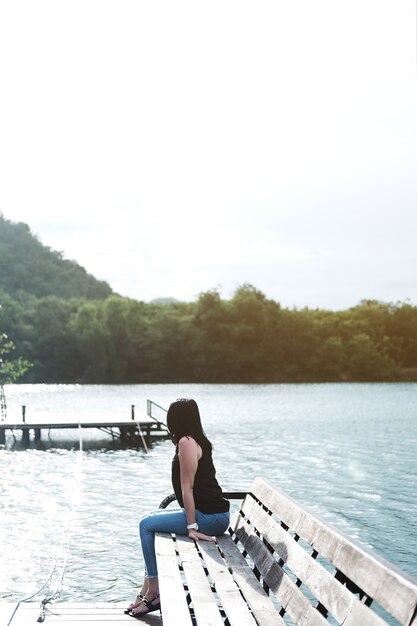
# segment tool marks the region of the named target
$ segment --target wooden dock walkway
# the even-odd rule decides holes
[[[128,602],[114,603],[98,602],[94,603],[61,603],[46,605],[44,625],[53,624],[64,626],[92,626],[97,623],[106,626],[123,626],[141,623],[151,626],[161,626],[162,622],[160,612],[155,612],[143,617],[140,622],[128,615],[123,614]],[[16,603],[6,603],[0,604],[0,626],[35,626],[41,613],[40,602]]]
[[[7,431],[14,433],[20,430],[22,443],[26,445],[30,443],[30,434],[32,430],[34,434],[33,442],[38,442],[42,440],[42,431],[58,430],[94,428],[110,435],[114,439],[119,439],[124,442],[135,441],[140,441],[141,435],[149,439],[153,437],[162,437],[167,435],[166,429],[151,420],[142,419],[139,421],[114,420],[102,421],[86,421],[80,422],[76,421],[56,422],[36,422],[32,423],[24,422],[0,422],[0,445],[5,443]]]
[[[130,420],[108,417],[95,420],[79,419],[75,416],[66,417],[65,421],[37,421],[28,420],[26,416],[26,407],[22,405],[22,421],[0,420],[0,445],[5,445],[7,430],[14,435],[15,431],[20,431],[23,445],[29,445],[31,431],[33,431],[33,441],[36,443],[42,441],[42,431],[76,429],[97,429],[107,434],[111,435],[112,439],[118,439],[124,443],[143,443],[144,437],[149,442],[153,439],[158,439],[169,436],[165,423],[159,417],[166,410],[148,399],[147,404],[147,415],[137,419],[135,412],[135,406],[131,404],[131,415]],[[158,418],[154,415],[159,411]]]

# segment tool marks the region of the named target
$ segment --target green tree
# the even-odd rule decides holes
[[[5,396],[4,385],[13,383],[17,380],[30,368],[31,364],[20,356],[15,359],[11,359],[10,355],[14,348],[13,342],[9,340],[6,334],[2,333],[0,336],[0,418],[4,419],[7,413],[6,398]]]
[[[230,372],[233,379],[242,382],[263,382],[269,380],[275,369],[274,365],[277,356],[276,345],[276,337],[280,307],[276,302],[267,299],[263,293],[250,284],[244,284],[236,290],[230,304],[229,324],[230,328],[230,348],[233,359],[231,363]]]
[[[72,338],[74,347],[76,366],[76,382],[94,384],[106,381],[108,335],[103,322],[102,307],[102,303],[94,302],[81,302],[80,305],[71,317],[69,324],[69,334]]]
[[[7,335],[3,333],[0,336],[0,385],[11,384],[20,378],[31,366],[30,362],[20,356],[12,360],[10,357],[15,348],[13,342],[8,339]]]
[[[33,369],[25,379],[29,382],[69,383],[76,381],[78,369],[76,355],[76,346],[70,328],[70,321],[80,304],[78,300],[64,300],[51,295],[46,297],[34,300],[32,308],[26,312],[26,322],[30,327],[31,331],[27,339],[28,351],[24,354],[34,365]]]
[[[329,336],[322,342],[317,355],[316,374],[318,380],[335,381],[346,380],[347,378],[346,372],[347,360],[344,345],[341,338],[337,336]]]
[[[381,354],[374,342],[366,333],[361,333],[353,336],[348,343],[347,348],[347,369],[351,380],[363,381],[376,380],[383,380],[390,377],[395,370],[395,363],[388,356]]]
[[[197,350],[198,338],[198,330],[194,324],[193,305],[184,303],[176,303],[168,305],[159,305],[153,307],[152,324],[153,333],[158,330],[157,340],[153,339],[153,353],[150,369],[157,380],[169,382],[193,382],[198,380],[198,365],[200,356]]]
[[[390,355],[398,364],[400,368],[417,368],[417,308],[407,303],[396,303],[398,304],[388,306],[388,313],[386,323],[386,335],[389,340],[388,350]]]
[[[233,358],[229,350],[230,336],[230,330],[228,321],[229,313],[229,305],[221,299],[218,290],[210,290],[200,294],[196,304],[193,322],[197,330],[196,345],[197,360],[196,365],[196,376],[198,380],[209,382],[230,382],[229,378],[230,362]]]

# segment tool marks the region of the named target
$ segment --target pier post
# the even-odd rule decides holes
[[[30,440],[30,436],[29,429],[27,428],[22,428],[22,444],[25,445],[29,445]],[[22,404],[22,419],[23,423],[26,423],[25,417],[26,415],[26,406]]]
[[[4,445],[5,443],[5,430],[6,429],[2,428],[0,430],[0,445]]]
[[[37,442],[41,441],[41,429],[39,428],[35,428],[34,431],[34,441]]]
[[[29,428],[22,428],[22,441],[23,445],[29,445],[30,439],[30,435]]]

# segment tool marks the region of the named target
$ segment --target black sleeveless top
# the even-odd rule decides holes
[[[194,479],[193,493],[196,509],[203,513],[220,513],[227,512],[230,506],[229,501],[222,497],[222,490],[217,481],[216,474],[212,458],[211,452],[204,450],[202,456],[198,463],[197,470]],[[178,453],[176,453],[172,462],[172,484],[178,503],[182,508],[184,505],[182,495],[180,476],[180,466]]]

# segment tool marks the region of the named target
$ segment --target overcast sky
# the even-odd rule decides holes
[[[340,309],[356,305],[362,298],[417,301],[417,97],[415,0],[209,0],[132,0],[0,0],[0,209],[8,220],[26,222],[43,243],[64,253],[121,294],[146,301],[165,295],[193,301],[201,291],[218,287],[224,297],[230,297],[237,286],[248,281],[285,306]]]

